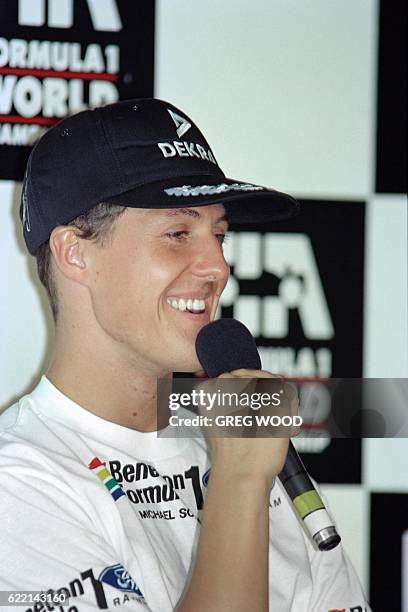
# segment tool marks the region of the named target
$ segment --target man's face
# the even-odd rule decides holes
[[[157,375],[173,371],[196,371],[200,369],[195,350],[195,340],[200,329],[214,319],[219,298],[228,280],[229,268],[223,256],[222,243],[228,226],[224,207],[219,204],[194,208],[155,210],[128,208],[117,220],[111,242],[107,241],[103,247],[92,245],[93,262],[91,280],[91,294],[94,314],[104,337],[112,347],[112,355],[120,355],[136,368]]]

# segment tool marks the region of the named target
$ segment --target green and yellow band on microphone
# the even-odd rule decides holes
[[[309,514],[315,511],[320,509],[324,509],[325,507],[318,493],[314,490],[310,490],[300,495],[299,495],[292,500],[295,507],[299,515],[303,519]]]

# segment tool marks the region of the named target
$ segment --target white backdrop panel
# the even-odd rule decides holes
[[[375,101],[372,93],[375,86],[377,2],[372,0],[319,0],[300,2],[296,0],[219,1],[181,0],[157,0],[155,94],[177,104],[203,126],[220,164],[231,176],[270,185],[303,196],[364,198],[371,187],[370,167],[372,144],[372,124]]]
[[[405,195],[378,194],[371,196],[367,209],[366,224],[366,270],[364,334],[364,376],[369,377],[402,377],[408,377],[408,304],[407,281],[408,277],[407,256],[407,231],[408,225],[407,200]]]
[[[28,256],[23,243],[18,216],[18,203],[21,186],[11,181],[0,181],[0,226],[1,230],[0,251],[0,260],[2,264],[2,278],[0,298],[0,410],[10,404],[14,399],[30,389],[44,367],[45,354],[48,334],[52,333],[49,308],[43,291],[38,291],[36,287],[41,286],[36,277],[35,260]]]
[[[375,492],[403,492],[408,493],[408,438],[397,438],[395,439],[366,439],[363,448],[363,477],[365,485]],[[408,516],[407,518],[407,528],[408,526]]]

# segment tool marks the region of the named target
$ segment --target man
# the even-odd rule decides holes
[[[122,102],[72,116],[53,128],[38,142],[29,159],[22,195],[21,215],[27,248],[37,259],[40,278],[48,290],[56,325],[54,354],[49,369],[35,390],[1,415],[0,477],[2,530],[0,540],[2,554],[0,587],[4,590],[44,591],[43,601],[27,603],[26,610],[60,609],[54,598],[67,595],[71,612],[102,609],[194,612],[292,610],[364,609],[364,597],[354,572],[341,546],[324,553],[314,550],[277,479],[287,453],[287,439],[211,438],[211,477],[204,438],[158,438],[156,431],[156,379],[171,378],[173,372],[197,372],[200,368],[195,349],[197,332],[215,317],[217,304],[230,273],[221,248],[230,218],[234,223],[282,218],[296,212],[297,204],[291,197],[266,188],[225,178],[201,132],[184,113],[166,102],[148,99]],[[237,370],[227,376],[268,378],[274,375],[263,371]]]

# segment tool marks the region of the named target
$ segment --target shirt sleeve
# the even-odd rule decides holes
[[[311,560],[311,564],[313,579],[313,592],[311,606],[311,610],[328,612],[334,610],[352,610],[356,612],[371,612],[371,609],[364,595],[360,582],[347,554],[344,550],[341,543],[336,548],[329,551],[315,551]]]

